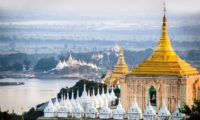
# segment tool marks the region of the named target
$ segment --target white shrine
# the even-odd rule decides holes
[[[64,100],[64,96],[62,95],[60,103],[60,106],[57,112],[58,117],[64,118],[62,117],[68,117],[69,115],[69,110],[67,106],[65,101]]]
[[[57,110],[55,106],[54,108],[54,106],[51,99],[50,100],[47,106],[44,110],[44,117],[57,117]]]
[[[162,106],[158,113],[158,120],[169,120],[171,115],[169,111],[166,106],[165,101],[165,99],[163,99]]]
[[[138,120],[142,119],[142,111],[138,105],[136,98],[137,97],[135,97],[131,107],[129,109],[127,114],[127,118],[130,120]]]
[[[149,99],[148,106],[147,104],[145,111],[144,109],[143,118],[145,120],[155,120],[156,118],[156,113],[154,109],[153,109],[151,105],[150,101]]]
[[[112,117],[112,110],[108,107],[107,100],[107,99],[103,100],[105,101],[103,106],[104,107],[100,108],[99,114],[99,118],[102,119],[111,119]]]
[[[126,115],[125,117],[126,113],[122,106],[121,101],[119,98],[119,102],[117,107],[113,112],[113,119],[121,120],[125,119]]]

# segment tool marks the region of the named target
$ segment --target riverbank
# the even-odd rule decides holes
[[[0,82],[0,86],[6,86],[19,85],[24,85],[26,83],[22,82]]]

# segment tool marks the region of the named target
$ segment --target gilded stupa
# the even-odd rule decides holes
[[[115,85],[118,83],[119,83],[119,78],[120,80],[121,76],[127,74],[129,71],[128,65],[126,63],[124,57],[123,49],[121,48],[120,50],[117,64],[115,65],[111,73],[108,73],[104,79],[104,81],[106,84]]]
[[[171,45],[171,43],[167,33],[167,20],[165,15],[164,13],[162,29],[162,34],[159,42],[158,43],[157,47],[150,57],[146,60],[140,64],[135,68],[132,70],[131,74],[140,75],[156,75],[183,76],[197,74],[199,73],[197,69],[192,67],[192,66],[185,61],[179,57],[173,49]]]

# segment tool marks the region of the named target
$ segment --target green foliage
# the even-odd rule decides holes
[[[87,91],[90,90],[90,94],[92,94],[92,91],[94,87],[95,93],[96,95],[99,87],[100,88],[99,91],[100,89],[100,94],[102,93],[102,89],[103,87],[105,92],[107,90],[107,86],[106,85],[102,83],[98,83],[97,81],[92,81],[81,79],[83,80],[78,81],[73,87],[69,88],[62,88],[58,94],[59,99],[61,96],[61,94],[65,94],[63,95],[67,96],[67,91],[69,94],[69,96],[71,99],[72,91],[74,91],[74,96],[75,98],[77,94],[77,90],[79,90],[79,95],[80,97],[83,91],[84,87],[83,84],[84,86],[84,82],[85,83],[87,87],[86,91],[87,89]],[[115,89],[114,91],[117,96],[119,96],[120,92],[120,90],[119,89]]]
[[[185,105],[183,111],[188,117],[187,116],[187,120],[199,120],[200,118],[200,100],[195,100],[194,103],[191,108],[189,106]]]
[[[9,114],[8,111],[4,111],[6,112],[0,112],[0,120],[21,120],[21,116],[14,114]]]
[[[33,108],[32,108],[26,113],[25,111],[24,115],[24,119],[27,120],[36,120],[38,117],[43,116],[43,112],[41,111],[37,111]]]
[[[39,71],[45,71],[55,68],[55,67],[58,62],[58,61],[55,60],[54,57],[49,57],[51,58],[44,58],[40,59],[36,65],[35,64],[34,70]]]

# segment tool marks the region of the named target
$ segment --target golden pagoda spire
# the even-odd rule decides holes
[[[167,22],[166,13],[165,2],[164,4],[164,13],[162,27],[162,33],[156,49],[155,50],[149,58],[140,64],[135,68],[132,70],[131,74],[142,75],[168,75],[183,76],[187,75],[198,74],[199,73],[197,69],[192,67],[192,66],[180,58],[173,49],[171,45],[171,43],[167,33]]]
[[[115,64],[113,72],[116,73],[122,73],[123,74],[128,73],[128,67],[125,61],[124,57],[123,48],[121,48],[120,51],[118,61],[116,65]]]

